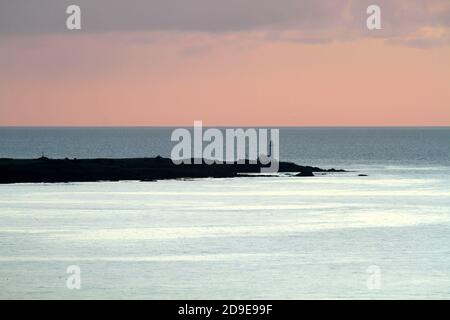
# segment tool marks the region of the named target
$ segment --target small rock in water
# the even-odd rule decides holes
[[[314,176],[313,172],[307,171],[303,172],[300,172],[294,176],[301,177],[309,177]]]
[[[364,177],[369,176],[365,174],[360,174],[357,176]]]

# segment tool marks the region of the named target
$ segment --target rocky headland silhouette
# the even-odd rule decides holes
[[[69,182],[117,181],[126,180],[153,181],[168,179],[211,178],[229,178],[249,176],[253,176],[261,171],[261,167],[266,167],[260,163],[250,164],[248,160],[244,164],[233,163],[229,164],[183,164],[175,165],[170,158],[164,158],[159,156],[150,158],[131,158],[115,159],[109,158],[87,159],[50,159],[44,156],[36,159],[12,159],[4,158],[0,159],[0,183],[18,183]],[[292,176],[314,176],[314,173],[345,172],[345,170],[329,169],[324,169],[316,167],[298,165],[291,162],[280,162],[278,172],[296,173]]]

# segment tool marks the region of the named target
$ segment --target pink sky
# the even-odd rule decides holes
[[[229,31],[216,33],[191,31],[187,32],[146,30],[142,31],[79,33],[12,34],[0,36],[0,126],[191,126],[194,120],[202,120],[205,126],[425,126],[450,126],[450,45],[442,39],[448,35],[448,28],[421,26],[400,35],[372,37],[362,35],[352,36],[352,29],[337,31],[310,29],[307,34],[298,29],[293,33],[277,30],[269,32],[258,30]],[[416,42],[418,34],[428,41]]]

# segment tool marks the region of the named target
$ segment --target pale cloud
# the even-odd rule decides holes
[[[406,45],[419,48],[433,48],[442,46],[446,45],[450,43],[450,29],[442,27],[430,27],[422,27],[411,33],[403,36],[390,38],[388,42],[392,44],[402,45]]]
[[[161,32],[206,33],[265,33],[266,40],[289,41],[310,44],[324,44],[336,41],[348,41],[364,38],[383,38],[389,43],[422,47],[431,47],[449,45],[450,15],[450,1],[446,0],[265,0],[91,0],[37,0],[33,1],[21,0],[0,0],[0,37],[4,40],[11,36],[26,35],[38,35],[69,32],[65,29],[65,8],[70,4],[78,4],[82,9],[82,27],[81,34],[126,32],[153,33]],[[366,7],[371,4],[378,4],[382,10],[382,30],[370,31],[366,29]],[[186,54],[201,52],[206,48],[187,49]]]

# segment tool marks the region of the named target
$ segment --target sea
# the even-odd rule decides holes
[[[298,177],[282,174],[272,176],[217,179],[193,179],[150,182],[129,181],[82,183],[29,183],[0,185],[0,299],[450,299],[450,127],[430,128],[280,128],[280,159],[300,164],[348,170],[344,173],[321,174],[314,177]],[[116,128],[0,128],[0,158],[37,158],[43,155],[50,158],[117,158],[169,156],[174,143],[169,139],[174,128],[156,127]]]

